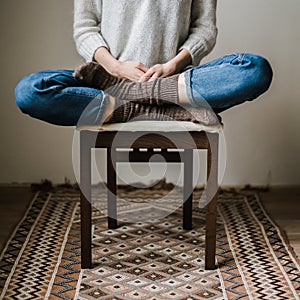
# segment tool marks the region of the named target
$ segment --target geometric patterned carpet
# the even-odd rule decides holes
[[[218,269],[211,271],[204,271],[204,210],[200,210],[195,202],[193,213],[193,229],[188,231],[181,228],[182,217],[181,208],[154,222],[139,221],[130,224],[129,218],[138,219],[135,212],[145,209],[143,215],[147,214],[147,200],[161,198],[169,192],[161,189],[118,190],[118,197],[128,200],[117,207],[122,220],[117,230],[107,230],[106,217],[98,211],[104,208],[105,194],[95,194],[97,204],[93,212],[93,256],[94,268],[89,270],[80,270],[80,247],[79,192],[74,189],[57,189],[51,192],[38,191],[25,215],[12,235],[0,257],[0,299],[153,299],[268,299],[273,300],[300,299],[300,270],[299,263],[278,228],[265,212],[255,192],[250,190],[222,190],[218,199],[217,259]],[[194,199],[200,199],[201,190],[194,190]],[[180,191],[177,196],[171,196],[180,199]],[[168,207],[167,201],[161,207]]]

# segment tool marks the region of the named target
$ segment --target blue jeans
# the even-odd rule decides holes
[[[73,70],[46,70],[25,76],[17,85],[15,89],[15,94],[16,102],[21,111],[33,117],[53,124],[71,126],[76,125],[85,108],[88,106],[88,111],[84,114],[88,114],[88,118],[94,124],[100,124],[104,112],[106,108],[108,96],[102,91],[84,85],[83,83],[72,76]],[[192,106],[209,106],[217,113],[218,113],[241,103],[255,99],[269,88],[272,80],[272,70],[267,60],[260,56],[249,54],[231,54],[202,65],[184,70],[185,80],[188,98]]]

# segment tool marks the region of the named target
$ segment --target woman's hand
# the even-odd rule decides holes
[[[139,81],[143,82],[145,81],[152,80],[155,78],[162,77],[166,77],[174,74],[179,73],[187,66],[192,62],[192,58],[190,52],[186,49],[182,49],[174,58],[167,62],[163,64],[157,64],[152,67],[141,77]]]
[[[94,56],[94,60],[104,67],[109,73],[117,77],[122,78],[128,79],[134,81],[139,81],[142,76],[150,69],[138,61],[127,61],[123,62],[118,60],[111,55],[107,48],[103,47],[99,47],[95,52]]]
[[[94,55],[94,60],[104,67],[108,72],[117,77],[122,78],[128,79],[132,81],[137,81],[144,82],[155,78],[162,77],[166,77],[172,75],[176,73],[180,73],[187,65],[191,63],[191,55],[187,49],[182,49],[174,58],[167,62],[163,64],[157,64],[149,68],[140,62],[136,61],[120,61],[114,58],[110,53],[107,48],[103,47],[99,47],[96,51]]]
[[[123,61],[118,61],[114,68],[111,71],[112,75],[122,78],[128,79],[132,81],[139,81],[143,75],[144,76],[149,69],[149,68],[137,61],[127,61],[121,62]]]
[[[150,68],[146,73],[142,75],[139,81],[142,82],[153,80],[155,78],[162,77],[166,77],[172,75],[176,72],[176,65],[170,61],[164,64],[157,64]]]

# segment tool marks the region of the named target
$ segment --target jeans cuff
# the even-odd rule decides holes
[[[200,100],[195,101],[194,95],[192,87],[192,74],[193,70],[189,70],[184,73],[186,89],[188,100],[191,106],[192,105],[194,107],[199,107],[199,101],[201,101],[204,106],[207,105],[207,101],[198,93],[196,92],[198,100],[199,98]]]
[[[192,92],[191,83],[191,74],[192,70],[189,70],[184,73],[184,74],[186,89],[188,99],[189,103],[193,106],[196,106],[196,102],[194,100]]]
[[[109,98],[109,96],[105,93],[101,91],[102,93],[102,95],[100,94],[97,96],[100,97],[99,109],[97,115],[95,119],[95,124],[97,125],[101,125],[104,121],[104,116],[107,106]]]

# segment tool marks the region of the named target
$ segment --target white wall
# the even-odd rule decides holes
[[[300,125],[299,117],[300,107],[299,77],[298,72],[300,65],[299,59],[300,47],[299,21],[300,1],[296,0],[226,0],[218,1],[218,21],[219,33],[217,46],[207,60],[232,52],[248,52],[262,54],[268,58],[274,68],[274,80],[270,91],[254,102],[241,105],[223,113],[227,151],[227,165],[223,181],[224,185],[254,184],[293,185],[300,183],[299,171],[300,167],[300,143],[299,139]],[[44,177],[56,182],[62,182],[65,176],[74,181],[72,162],[72,148],[73,128],[67,128],[50,125],[21,114],[14,102],[13,89],[18,80],[26,74],[43,69],[72,68],[82,60],[76,53],[72,37],[72,16],[73,0],[31,0],[21,1],[11,0],[0,3],[1,49],[0,59],[2,70],[0,77],[1,108],[0,113],[1,130],[0,165],[0,183],[40,181]],[[168,180],[176,181],[179,166],[172,166],[167,175]],[[136,181],[137,177],[128,179],[127,172],[122,168],[119,174],[130,181]],[[138,168],[139,174],[144,175],[149,171]],[[160,168],[156,168],[154,177],[158,177]]]

